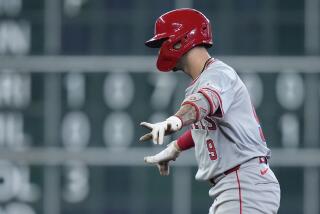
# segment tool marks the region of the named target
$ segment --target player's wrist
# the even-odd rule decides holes
[[[168,155],[172,157],[172,160],[175,160],[179,155],[181,151],[178,145],[177,146],[177,142],[176,140],[172,142],[167,146],[167,150],[168,148],[169,152],[171,155]]]
[[[180,130],[182,128],[182,124],[183,124],[181,119],[178,117],[174,115],[175,116],[170,116],[170,117],[166,119],[167,124],[170,124],[171,130],[176,131]]]
[[[182,150],[179,146],[177,142],[177,140],[176,140],[172,143],[174,147],[174,148],[176,151],[176,152],[180,153]]]

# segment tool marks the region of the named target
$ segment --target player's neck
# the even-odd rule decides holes
[[[205,64],[210,57],[209,53],[207,51],[204,47],[196,47],[192,49],[187,53],[183,56],[182,67],[183,67],[183,71],[190,76],[193,80],[197,78],[201,73],[202,72],[205,65]]]

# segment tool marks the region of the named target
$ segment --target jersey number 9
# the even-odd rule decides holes
[[[217,159],[217,155],[215,146],[213,140],[209,139],[208,139],[206,143],[207,143],[207,147],[209,152],[209,156],[211,160],[215,160]]]

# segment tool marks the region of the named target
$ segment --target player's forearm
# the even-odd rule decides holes
[[[187,126],[197,122],[203,119],[209,115],[213,115],[219,106],[218,100],[215,94],[210,92],[203,89],[198,92],[187,97],[183,102],[180,108],[175,115],[168,118],[165,121],[153,124],[152,123],[142,122],[140,125],[150,130],[150,132],[142,136],[140,139],[141,142],[147,141],[152,139],[155,144],[162,144],[164,136],[168,135],[180,130],[183,126]]]
[[[198,114],[197,109],[196,107],[190,104],[184,104],[186,105],[182,105],[180,109],[176,112],[175,116],[177,116],[182,122],[182,126],[186,126],[194,123],[197,122],[198,118]]]
[[[182,122],[182,126],[186,126],[195,123],[209,115],[213,115],[218,108],[219,108],[219,104],[218,99],[215,94],[210,93],[210,91],[200,90],[199,92],[191,95],[184,100],[180,108],[175,115],[175,116],[179,117]]]

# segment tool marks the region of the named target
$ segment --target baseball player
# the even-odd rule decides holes
[[[210,22],[201,12],[193,9],[177,9],[161,15],[156,21],[154,36],[145,43],[148,47],[160,49],[157,61],[157,68],[164,72],[181,70],[192,78],[192,82],[186,90],[185,98],[176,114],[163,121],[155,124],[142,122],[142,126],[150,130],[150,132],[141,137],[140,141],[152,140],[156,144],[163,144],[164,136],[171,134],[186,126],[192,127],[171,143],[161,152],[153,156],[144,157],[145,162],[157,165],[161,175],[169,175],[169,162],[175,160],[182,151],[195,147],[195,155],[198,165],[198,170],[195,177],[198,180],[210,182],[212,186],[208,193],[214,200],[208,213],[215,214],[272,214],[277,213],[280,203],[280,189],[278,181],[269,166],[270,151],[267,146],[259,121],[250,100],[249,94],[245,86],[233,68],[221,61],[213,58],[208,54],[207,49],[212,46],[212,34]]]

